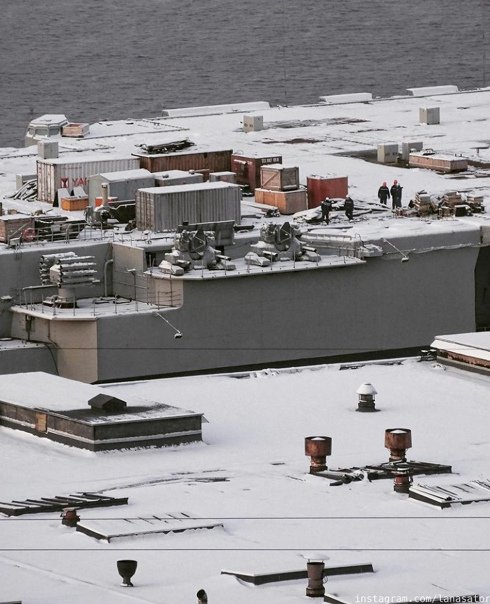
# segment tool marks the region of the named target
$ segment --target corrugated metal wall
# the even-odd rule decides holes
[[[134,157],[130,158],[111,158],[88,161],[80,161],[68,160],[64,161],[56,160],[37,160],[37,167],[38,189],[38,200],[52,203],[55,201],[57,190],[61,188],[71,189],[76,186],[81,186],[88,194],[88,180],[90,176],[101,173],[137,169],[140,167],[139,159]]]
[[[182,170],[186,171],[193,170],[209,170],[212,172],[227,171],[231,170],[231,158],[232,150],[219,150],[217,151],[210,151],[187,153],[182,153],[151,155],[137,155],[141,162],[141,168],[147,169],[151,172],[159,172],[171,170]]]
[[[144,230],[163,231],[169,229],[174,229],[185,221],[191,223],[212,222],[228,220],[233,220],[239,225],[241,214],[240,208],[241,196],[241,190],[239,186],[227,183],[218,182],[193,185],[187,185],[180,187],[165,187],[139,190],[137,194],[136,201],[136,216],[137,228]]]

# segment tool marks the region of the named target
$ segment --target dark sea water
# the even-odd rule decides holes
[[[320,95],[370,91],[377,96],[404,94],[407,87],[452,84],[468,89],[490,84],[490,0],[239,0],[0,0],[0,146],[22,145],[25,128],[31,119],[45,113],[64,113],[72,122],[160,115],[162,108],[263,100],[281,104],[315,103]]]

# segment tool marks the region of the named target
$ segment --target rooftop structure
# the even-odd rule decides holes
[[[83,492],[129,499],[125,506],[76,510],[82,530],[62,524],[59,512],[3,517],[0,532],[3,551],[0,560],[3,599],[28,602],[43,593],[53,600],[113,604],[129,597],[149,602],[193,602],[197,591],[204,588],[210,601],[304,603],[307,583],[304,573],[308,559],[324,561],[325,570],[349,566],[351,574],[331,574],[324,585],[326,597],[353,604],[362,597],[447,598],[488,594],[488,556],[485,531],[488,502],[441,509],[394,490],[394,479],[368,480],[366,476],[345,482],[312,474],[303,448],[306,435],[327,434],[331,439],[328,470],[388,463],[389,452],[385,447],[385,430],[400,427],[411,430],[411,445],[406,458],[451,465],[454,474],[414,475],[412,487],[442,489],[488,479],[488,378],[431,361],[401,358],[389,361],[296,368],[214,376],[199,376],[114,385],[97,389],[123,400],[167,401],[206,416],[202,442],[163,450],[150,448],[109,453],[84,451],[2,427],[0,440],[2,495],[3,502],[68,496]],[[369,382],[376,386],[379,413],[355,413],[359,386]],[[122,586],[115,562],[124,558],[138,561],[131,594]],[[56,382],[44,383],[44,395],[56,401]],[[211,531],[197,527],[214,524]],[[374,572],[359,572],[371,565]],[[17,383],[28,378],[19,374]]]
[[[0,182],[0,194],[12,193],[16,175],[38,173],[38,194],[3,196],[3,212],[23,212],[19,219],[4,215],[0,263],[2,270],[0,336],[42,345],[29,353],[39,357],[35,369],[51,358],[52,372],[89,383],[233,368],[395,355],[429,346],[438,333],[466,332],[490,327],[490,315],[485,296],[490,283],[490,220],[485,210],[490,190],[481,126],[488,118],[489,90],[458,92],[437,89],[428,91],[427,105],[439,106],[445,118],[435,125],[418,123],[419,96],[368,100],[350,97],[343,102],[297,107],[259,107],[264,119],[263,131],[244,133],[237,112],[170,116],[94,124],[84,139],[69,139],[70,153],[60,141],[60,158],[40,161],[30,148],[8,152]],[[89,179],[102,185],[108,169],[122,171],[120,196],[136,197],[120,210],[107,198],[100,207],[68,211],[55,205],[59,190],[79,201]],[[80,256],[93,256],[93,279],[67,291],[62,280],[39,281],[39,267],[44,255],[62,255],[70,251]],[[235,172],[239,186],[223,182],[133,188],[123,175],[147,167],[158,185],[161,170],[175,168],[206,180],[210,171]],[[317,189],[306,203],[310,175],[336,177],[354,201],[353,217],[346,216],[343,199],[333,199],[328,225],[322,218]],[[464,158],[469,169],[456,174],[408,166],[403,146],[415,142],[446,157]],[[273,196],[301,195],[303,211],[282,216],[294,203],[267,203],[250,195],[258,184]],[[403,187],[401,206],[384,205],[377,196],[380,183],[398,180]],[[399,149],[393,164],[377,164],[377,146],[390,143]],[[0,366],[29,371],[28,361],[11,363],[14,346],[0,352]],[[170,149],[178,131],[179,139],[199,146],[162,154],[167,140]],[[288,167],[289,178],[267,165],[279,163]],[[285,240],[281,234],[286,224],[293,225]]]

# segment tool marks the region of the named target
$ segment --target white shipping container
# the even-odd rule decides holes
[[[51,203],[55,201],[57,190],[63,188],[70,190],[74,187],[83,187],[84,191],[88,194],[88,180],[90,176],[102,173],[138,169],[140,165],[139,159],[134,157],[100,157],[95,160],[93,156],[89,158],[60,158],[37,161],[38,195],[39,200]]]
[[[185,221],[191,224],[197,223],[233,220],[239,225],[241,214],[241,188],[237,185],[224,182],[208,182],[177,186],[163,187],[155,187],[138,190],[136,197],[136,218],[137,228],[141,230],[152,230],[157,232],[171,229],[175,229]]]
[[[203,174],[196,172],[192,172],[181,170],[170,170],[166,171],[153,173],[154,179],[155,177],[156,186],[160,187],[163,186],[174,186],[178,185],[204,182],[204,178]]]

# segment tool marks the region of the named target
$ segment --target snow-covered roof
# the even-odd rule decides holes
[[[304,455],[304,438],[312,433],[332,436],[332,455],[326,459],[330,469],[388,462],[389,451],[384,448],[384,430],[401,426],[412,429],[413,446],[408,452],[408,459],[452,465],[457,475],[416,476],[415,483],[441,486],[488,477],[488,380],[434,363],[400,359],[392,362],[342,365],[148,381],[97,387],[120,398],[161,399],[162,391],[176,404],[206,415],[202,443],[178,447],[97,454],[75,449],[0,427],[2,501],[47,497],[85,491],[130,498],[127,506],[78,510],[81,520],[89,526],[91,520],[161,517],[168,513],[192,510],[193,517],[223,523],[223,528],[162,535],[151,535],[100,542],[61,524],[58,512],[0,519],[2,595],[5,600],[116,604],[129,598],[137,602],[193,602],[198,589],[205,589],[211,602],[304,603],[306,579],[252,586],[220,571],[227,569],[245,573],[276,572],[305,568],[307,559],[325,559],[325,566],[372,563],[375,573],[329,577],[325,591],[349,603],[369,594],[414,598],[488,593],[486,518],[488,502],[441,510],[394,492],[392,480],[361,481],[330,487],[331,480],[309,474],[309,458]],[[362,382],[376,383],[378,413],[356,413],[357,389]],[[115,563],[121,558],[139,561],[131,593],[121,586]],[[45,394],[54,394],[44,382]]]

